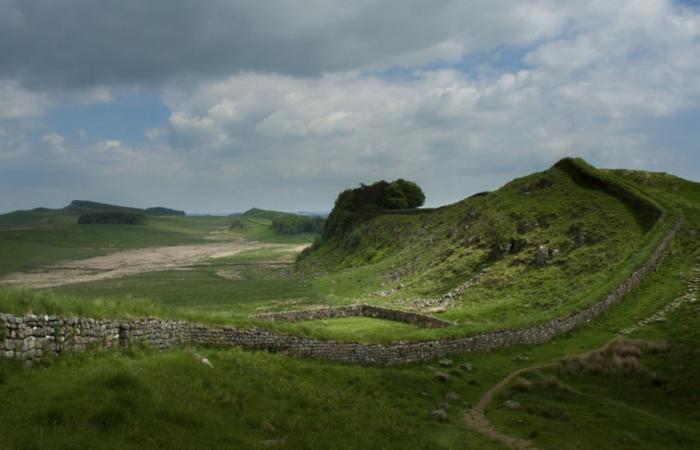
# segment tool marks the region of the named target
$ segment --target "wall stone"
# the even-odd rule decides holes
[[[427,328],[439,328],[453,325],[452,323],[432,316],[411,312],[385,308],[369,305],[360,304],[348,306],[333,307],[259,314],[253,317],[264,320],[291,322],[309,320],[325,319],[354,316],[375,318],[407,323],[417,326]]]

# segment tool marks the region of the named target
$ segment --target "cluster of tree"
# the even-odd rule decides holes
[[[163,207],[150,207],[145,209],[146,214],[150,216],[184,216],[186,215],[185,211],[177,210],[169,208]]]
[[[322,217],[314,216],[307,216],[292,214],[280,214],[272,220],[272,226],[277,233],[291,235],[305,233],[314,233],[318,234],[323,233],[325,221]]]
[[[243,231],[247,229],[248,227],[246,223],[241,219],[237,218],[234,218],[229,228],[230,230],[235,231]]]
[[[339,194],[334,207],[327,220],[323,235],[324,239],[336,235],[343,235],[355,225],[364,221],[378,214],[387,209],[413,209],[422,206],[425,200],[425,196],[421,189],[416,183],[401,179],[390,182],[382,180],[369,185],[361,184],[359,188],[345,190]]]
[[[105,211],[103,212],[95,212],[85,213],[79,216],[78,221],[79,224],[119,224],[140,225],[144,225],[148,223],[148,219],[146,215],[142,213],[138,213],[122,211]]]

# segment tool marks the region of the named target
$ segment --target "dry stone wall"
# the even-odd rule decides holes
[[[360,304],[347,306],[322,308],[294,311],[289,311],[273,313],[257,314],[255,318],[272,321],[280,321],[291,322],[308,320],[329,319],[334,318],[355,316],[375,318],[407,323],[421,327],[428,328],[438,328],[452,325],[452,323],[432,316],[405,311],[385,308],[369,305]]]

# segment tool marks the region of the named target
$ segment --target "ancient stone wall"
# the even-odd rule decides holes
[[[79,352],[95,347],[116,347],[119,343],[119,322],[114,320],[99,320],[88,318],[68,318],[57,316],[42,316],[30,315],[19,317],[7,314],[0,314],[0,359],[18,359],[26,361],[29,366],[35,360],[48,356],[54,356],[67,352]]]
[[[349,306],[333,307],[259,314],[254,317],[258,319],[273,321],[280,321],[291,322],[309,320],[327,319],[354,316],[375,318],[407,323],[421,327],[428,328],[438,328],[452,325],[452,323],[432,316],[393,309],[384,308],[370,305],[359,304]]]

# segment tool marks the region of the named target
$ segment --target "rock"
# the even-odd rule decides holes
[[[460,398],[458,394],[454,392],[448,392],[446,395],[446,399],[450,400],[451,401],[456,401]]]
[[[442,422],[446,422],[448,419],[448,412],[443,409],[437,409],[431,412],[431,418],[438,421]]]
[[[442,372],[438,371],[439,372],[435,372],[435,377],[438,381],[445,382],[449,381],[450,377],[447,373]]]
[[[471,364],[467,363],[463,363],[459,365],[459,367],[460,369],[466,372],[470,372],[473,370],[473,366]]]
[[[282,447],[286,446],[286,438],[282,438],[284,439],[274,439],[264,440],[260,442],[261,446],[267,448],[271,448]]]
[[[447,410],[451,407],[450,406],[449,404],[445,402],[442,402],[437,405],[437,407],[438,409]]]
[[[201,361],[202,364],[208,367],[213,368],[213,366],[211,362],[206,358],[202,358]]]
[[[453,365],[453,361],[449,359],[445,358],[438,361],[438,364],[443,367],[450,367]]]
[[[549,251],[546,246],[542,245],[541,244],[538,248],[537,253],[535,259],[535,265],[539,267],[543,267],[547,265],[549,258]]]
[[[428,392],[424,391],[422,391],[420,395],[423,397],[430,397],[430,394]]]
[[[503,403],[503,407],[510,410],[519,410],[521,409],[521,405],[517,402],[512,400],[508,400]]]
[[[514,359],[516,360],[514,361],[521,362],[525,362],[529,361],[529,357],[528,357],[524,355],[520,355]]]

